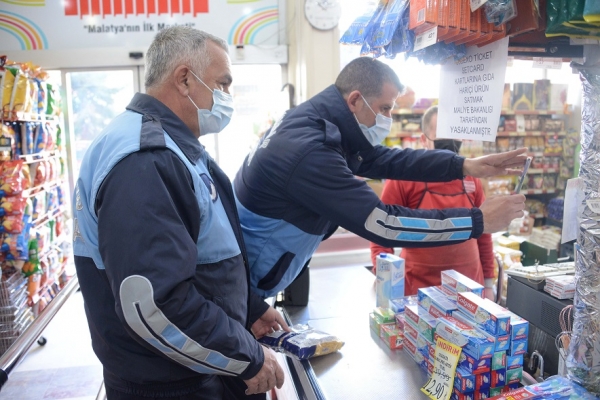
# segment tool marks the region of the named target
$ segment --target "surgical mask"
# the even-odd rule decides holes
[[[391,129],[392,123],[392,118],[387,117],[381,114],[375,113],[364,97],[360,94],[368,108],[376,115],[376,121],[374,126],[369,127],[359,122],[359,126],[370,144],[374,146],[380,144],[389,134]]]
[[[191,74],[209,90],[213,93],[213,105],[211,110],[201,109],[196,105],[189,95],[187,96],[197,109],[198,121],[201,135],[213,133],[218,133],[224,129],[229,123],[234,110],[233,105],[233,100],[231,95],[220,90],[216,89],[212,90],[192,71],[190,70]]]
[[[458,154],[462,144],[462,141],[451,139],[437,139],[433,141],[434,143],[434,148],[437,149],[448,150],[452,151],[457,154]]]

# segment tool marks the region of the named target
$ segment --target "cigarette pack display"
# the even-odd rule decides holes
[[[478,283],[454,270],[447,270],[441,272],[441,278],[442,284],[454,291],[458,293],[465,292],[472,292],[476,294],[482,298],[484,287]]]
[[[481,333],[471,325],[466,324],[452,317],[440,317],[437,322],[435,335],[440,337],[463,348],[463,352],[467,353],[476,359],[488,358],[491,359],[494,348],[494,341]]]
[[[473,374],[478,374],[490,371],[491,362],[491,358],[486,358],[477,360],[468,354],[461,352],[459,357],[458,366]]]
[[[527,339],[522,339],[524,340],[511,341],[509,348],[507,351],[507,355],[513,356],[518,355],[520,355],[526,353],[528,348],[528,343]]]
[[[404,259],[403,259],[392,254],[381,253],[376,258],[377,269],[376,290],[376,306],[381,307],[389,307],[390,300],[397,299],[404,297]]]
[[[499,369],[495,370],[491,370],[491,387],[501,387],[505,386],[506,382],[506,369]]]
[[[476,294],[468,292],[458,293],[457,299],[457,303],[459,310],[465,313],[468,317],[472,319],[485,331],[495,336],[501,336],[509,333],[510,321],[510,315],[507,313],[492,307]]]
[[[498,351],[500,352],[495,352],[492,357],[491,368],[492,372],[494,370],[506,369],[506,352],[504,351]]]

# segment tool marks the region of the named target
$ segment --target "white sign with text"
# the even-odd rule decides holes
[[[473,46],[468,48],[466,56],[458,61],[449,61],[441,67],[441,83],[438,115],[437,138],[448,138],[487,141],[491,142],[495,141],[499,123],[504,88],[508,49],[508,37],[482,47]]]

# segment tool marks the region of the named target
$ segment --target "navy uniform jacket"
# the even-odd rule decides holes
[[[461,179],[464,159],[449,151],[402,150],[370,145],[337,88],[332,85],[308,101],[289,111],[262,139],[255,150],[248,155],[234,179],[234,189],[250,263],[251,285],[256,292],[267,298],[288,286],[299,273],[327,233],[340,226],[370,241],[389,247],[428,247],[452,244],[479,237],[483,231],[483,217],[480,209],[416,210],[383,204],[367,184],[356,176],[377,179],[397,179],[435,182]]]
[[[263,350],[248,329],[268,307],[260,297],[250,292],[245,250],[230,182],[182,121],[163,104],[150,96],[137,93],[123,114],[114,119],[92,144],[84,157],[74,197],[74,248],[76,268],[84,299],[94,350],[104,367],[105,385],[127,393],[157,396],[179,395],[200,390],[210,394],[219,384],[217,374],[248,380],[259,371],[264,361]]]

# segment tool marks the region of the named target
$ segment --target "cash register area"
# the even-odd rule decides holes
[[[400,320],[377,309],[376,277],[367,266],[371,265],[367,242],[353,234],[323,243],[311,263],[309,300],[307,305],[284,305],[281,309],[292,324],[308,324],[313,328],[337,336],[345,343],[340,351],[301,362],[278,355],[286,373],[286,383],[283,388],[269,395],[270,399],[332,399],[357,400],[386,398],[393,399],[427,399],[420,389],[427,381],[434,363],[427,355],[430,351],[433,337],[426,327],[427,318],[421,315],[421,323],[409,319],[409,309]],[[510,387],[517,387],[521,381],[530,384],[560,372],[563,367],[558,348],[562,347],[561,336],[570,323],[571,316],[563,309],[571,304],[569,279],[563,276],[572,272],[572,263],[549,263],[544,267],[536,267],[536,276],[529,267],[516,268],[510,275],[499,277],[506,281],[505,292],[500,287],[500,294],[510,310],[529,323],[527,336],[512,337],[507,343],[494,345],[509,347],[493,353],[502,353],[505,357],[490,359],[485,363],[484,383],[473,379],[473,384],[489,397],[509,387],[508,379],[512,379]],[[0,394],[0,399],[38,400],[43,399],[105,399],[102,389],[102,367],[92,350],[81,293],[75,291],[44,331],[45,345],[34,344],[24,359],[11,373]],[[435,294],[431,294],[431,299],[418,302],[434,315],[436,307],[443,312],[448,303],[436,299]],[[463,360],[458,364],[467,384],[477,366]],[[454,393],[452,399],[476,399],[472,391],[468,394]],[[525,348],[510,347],[511,342],[526,342]],[[513,361],[514,372],[510,372],[506,359]],[[419,306],[409,306],[419,316]],[[507,334],[512,332],[497,332],[496,337]]]

